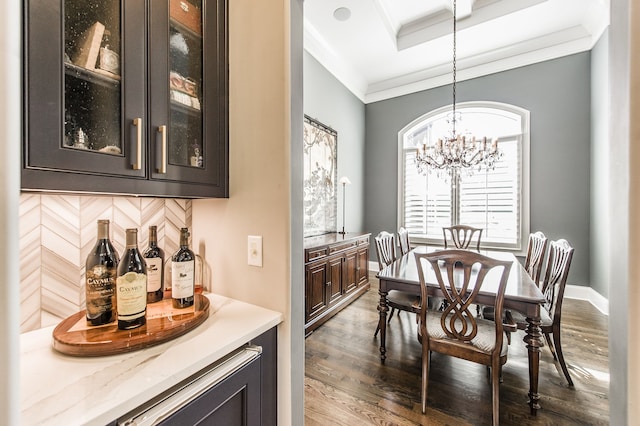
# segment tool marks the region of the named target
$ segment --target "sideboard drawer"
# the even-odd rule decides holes
[[[311,249],[305,250],[305,263],[328,256],[327,255],[327,249],[328,248],[324,247],[323,248],[315,249]]]
[[[369,239],[368,237],[357,240],[357,244],[358,246],[367,245],[368,247],[369,243]]]
[[[341,244],[329,246],[329,254],[331,254],[349,249],[350,248],[356,247],[358,243],[357,243],[356,239],[351,241]]]

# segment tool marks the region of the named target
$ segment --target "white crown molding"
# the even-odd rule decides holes
[[[310,54],[350,91],[363,102],[365,102],[365,97],[368,84],[358,72],[350,66],[348,62],[341,59],[323,40],[323,39],[310,24],[305,21],[304,30],[304,49]]]
[[[398,50],[404,50],[451,34],[453,21],[451,4],[447,4],[438,12],[407,23],[400,28],[397,34],[397,42]],[[464,8],[458,5],[457,24],[459,30],[464,30],[512,13],[546,2],[547,0],[481,0],[474,6],[473,2],[467,1]]]
[[[462,81],[569,55],[589,50],[593,47],[594,41],[592,37],[581,24],[558,32],[526,41],[458,60],[457,81]],[[451,63],[446,63],[428,69],[369,85],[365,98],[365,103],[371,103],[436,87],[451,83]]]

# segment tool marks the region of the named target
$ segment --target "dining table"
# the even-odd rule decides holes
[[[529,403],[531,414],[535,416],[540,408],[538,386],[540,349],[545,346],[540,326],[541,322],[540,315],[542,305],[545,301],[545,297],[513,253],[505,251],[479,250],[482,254],[496,259],[513,261],[508,278],[504,299],[504,308],[520,312],[526,316],[527,325],[524,340],[528,353],[529,379]],[[380,342],[380,359],[383,364],[386,357],[386,319],[389,308],[387,304],[387,293],[392,290],[399,290],[417,295],[421,294],[418,272],[418,268],[415,257],[415,253],[426,253],[444,249],[442,247],[419,245],[400,257],[378,272],[380,301],[377,308],[379,312]],[[483,286],[476,299],[477,303],[486,306],[494,306],[500,273],[496,270],[487,274]],[[426,289],[430,297],[442,296],[435,274],[428,262],[425,268]]]

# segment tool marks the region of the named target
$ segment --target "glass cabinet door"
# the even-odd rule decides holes
[[[227,155],[228,145],[227,123],[228,115],[227,107],[228,102],[226,26],[226,5],[225,1],[207,0],[151,0],[149,56],[150,90],[150,123],[149,132],[156,141],[152,145],[152,163],[151,178],[161,180],[177,180],[209,185],[214,188],[213,192],[225,196],[228,189]]]
[[[146,177],[146,151],[144,122],[146,101],[145,76],[145,0],[38,0],[30,3],[28,10],[28,29],[25,67],[27,78],[27,121],[26,168],[69,171],[88,174],[135,177]],[[106,191],[110,188],[92,188],[88,190]]]
[[[122,119],[121,97],[122,98],[120,63],[121,53],[121,42],[120,29],[121,15],[120,0],[95,1],[65,0],[64,5],[64,130],[63,147],[69,149],[90,150],[110,155],[122,155],[123,147],[121,135]]]
[[[202,1],[194,0],[179,0],[170,2],[169,39],[169,83],[170,106],[168,152],[168,163],[174,165],[192,167],[203,167],[203,146],[202,97],[203,68],[202,21]]]

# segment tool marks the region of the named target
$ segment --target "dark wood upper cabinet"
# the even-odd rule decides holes
[[[228,67],[227,0],[27,0],[25,4],[24,63],[24,136],[22,190],[104,193],[198,198],[203,197],[228,197]]]

